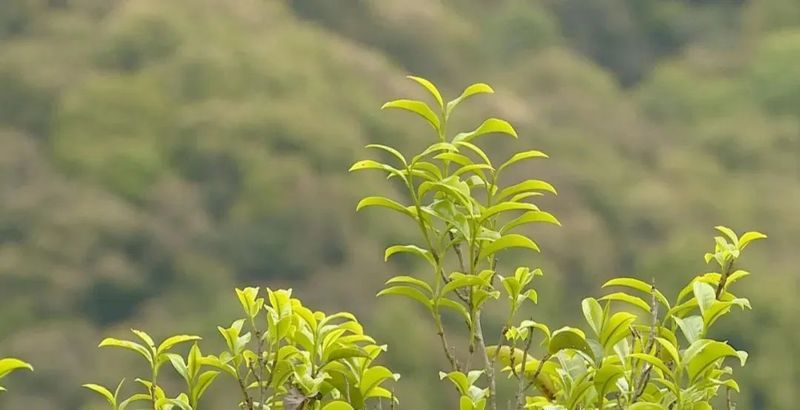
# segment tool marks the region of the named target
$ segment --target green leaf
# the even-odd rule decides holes
[[[666,339],[661,337],[657,337],[656,340],[669,355],[671,359],[676,365],[680,365],[681,360],[680,359],[680,354],[676,346],[670,341]]]
[[[194,341],[198,341],[202,339],[201,337],[192,335],[177,335],[168,338],[162,342],[157,351],[159,355],[169,350],[173,347],[179,344]]]
[[[373,388],[377,387],[383,382],[388,379],[395,380],[397,376],[387,368],[382,366],[376,366],[370,368],[365,371],[360,380],[359,389],[363,397],[368,397],[370,392]]]
[[[356,211],[358,211],[369,206],[377,206],[387,208],[401,213],[410,217],[415,218],[415,215],[408,209],[394,200],[385,197],[377,196],[371,196],[363,199],[357,204]]]
[[[442,297],[435,301],[436,306],[446,307],[455,311],[461,315],[461,316],[469,326],[472,326],[472,322],[471,318],[464,305],[450,299]]]
[[[545,337],[545,340],[548,344],[551,336],[551,331],[547,325],[530,320],[525,320],[521,322],[519,327],[524,328],[537,329],[543,333]]]
[[[471,385],[467,376],[467,375],[462,372],[458,371],[454,371],[447,373],[439,372],[440,379],[448,379],[454,384],[461,395],[465,396],[468,394],[469,388]]]
[[[440,92],[434,84],[425,78],[410,75],[406,77],[416,82],[426,89],[429,93],[433,96],[441,110],[444,110],[444,102]]]
[[[177,399],[169,398],[162,398],[156,401],[155,406],[160,409],[171,409],[171,407],[167,407],[168,405],[175,406],[183,410],[192,410],[191,406],[185,401],[184,397],[181,397]]]
[[[755,240],[766,239],[768,235],[758,232],[754,231],[750,231],[742,235],[739,240],[739,249],[742,250],[750,243]]]
[[[386,262],[393,255],[399,253],[410,253],[418,256],[426,260],[431,266],[436,267],[436,262],[432,254],[429,250],[421,248],[417,246],[413,245],[395,245],[388,247],[385,251],[384,258]]]
[[[0,360],[0,378],[4,377],[14,371],[22,369],[33,371],[33,368],[30,364],[18,359],[14,358],[5,358]]]
[[[495,241],[484,246],[480,253],[479,258],[482,259],[486,258],[500,251],[512,248],[524,248],[533,250],[539,252],[540,250],[537,244],[530,239],[522,235],[516,234],[508,234]]]
[[[448,142],[438,142],[432,144],[426,148],[423,152],[415,156],[412,160],[412,164],[415,163],[429,155],[436,152],[446,151],[451,152],[457,152],[458,148],[454,145]]]
[[[203,395],[208,388],[213,382],[220,373],[221,372],[215,371],[206,371],[201,374],[198,378],[197,382],[194,387],[192,393],[193,397],[197,400]]]
[[[325,405],[322,409],[323,410],[354,410],[354,409],[351,405],[344,401],[334,401]]]
[[[704,322],[702,317],[695,315],[684,318],[673,316],[674,319],[682,331],[686,340],[690,343],[694,343],[702,337],[704,333]]]
[[[518,226],[531,223],[543,222],[561,226],[560,222],[551,214],[547,212],[536,210],[538,211],[532,211],[526,212],[522,215],[510,221],[500,229],[500,233],[505,233]]]
[[[125,400],[119,404],[119,409],[122,410],[126,409],[131,403],[139,401],[150,401],[152,397],[148,394],[141,393],[137,393]]]
[[[407,99],[401,99],[388,102],[383,105],[380,109],[393,108],[407,110],[420,116],[423,118],[438,132],[440,131],[440,121],[438,117],[426,103],[420,101]]]
[[[631,288],[645,293],[649,295],[654,291],[653,286],[637,279],[624,277],[622,278],[615,278],[608,281],[602,285],[603,288],[613,286],[619,286]],[[655,296],[657,301],[658,301],[669,309],[670,307],[670,303],[660,290],[655,289]]]
[[[478,286],[487,284],[484,280],[477,276],[464,276],[457,278],[450,281],[441,289],[441,295],[444,296],[453,291],[460,288],[465,287]]]
[[[609,349],[615,345],[630,334],[630,327],[636,319],[636,316],[627,312],[617,312],[608,318],[600,335],[600,343],[604,349]]]
[[[327,361],[334,361],[343,359],[347,359],[355,357],[369,357],[369,354],[363,349],[359,347],[355,346],[350,346],[346,347],[342,347],[331,350],[327,357]]]
[[[471,159],[465,155],[454,152],[445,152],[443,153],[437,154],[434,158],[442,161],[446,161],[453,162],[459,165],[463,166],[472,165],[473,163]]]
[[[551,355],[565,349],[570,349],[580,351],[585,353],[591,357],[594,357],[594,353],[586,340],[585,335],[580,329],[568,327],[564,327],[553,332],[548,345],[548,350]]]
[[[489,158],[485,153],[485,152],[475,145],[471,143],[464,141],[459,141],[454,144],[457,146],[464,147],[470,150],[480,157],[484,162],[486,164],[492,166],[491,162]]]
[[[189,373],[188,368],[186,363],[180,355],[168,353],[166,355],[173,367],[176,371],[183,379],[187,381],[191,381],[192,377]]]
[[[733,245],[738,246],[739,241],[738,236],[734,231],[727,227],[723,226],[716,226],[715,229],[727,236],[730,240],[730,241]]]
[[[716,299],[715,292],[714,288],[710,285],[706,283],[696,281],[693,285],[693,291],[702,315],[707,309],[709,309]]]
[[[474,410],[474,406],[472,401],[468,396],[464,396],[462,395],[459,399],[459,410]]]
[[[556,189],[550,184],[544,181],[538,180],[527,180],[508,187],[500,191],[497,195],[496,200],[498,201],[502,201],[508,198],[521,193],[544,191],[557,194]]]
[[[409,276],[399,275],[401,276],[396,276],[389,279],[385,284],[394,284],[398,283],[403,284],[412,284],[423,288],[429,292],[429,293],[433,293],[433,289],[428,283],[416,278]]]
[[[498,173],[509,166],[521,161],[529,159],[540,158],[548,158],[548,155],[540,151],[536,150],[529,150],[514,154],[511,158],[498,167]]]
[[[594,386],[599,395],[604,396],[614,388],[618,379],[624,375],[624,370],[621,365],[605,364],[595,371],[594,380],[593,379]]]
[[[617,301],[629,304],[636,307],[641,309],[648,313],[652,310],[649,304],[640,298],[627,294],[623,292],[617,292],[601,297],[600,300],[605,301]]]
[[[670,378],[672,378],[673,372],[662,360],[652,355],[643,353],[631,353],[630,357],[637,359],[642,360],[653,365]]]
[[[627,407],[627,410],[668,410],[668,408],[660,404],[654,403],[641,402],[637,402]]]
[[[153,340],[146,332],[139,330],[135,329],[131,329],[132,334],[133,333],[142,340],[146,343],[146,347],[150,347],[153,350],[155,350],[155,344]]]
[[[376,296],[393,295],[399,295],[408,297],[421,303],[429,309],[433,308],[432,307],[432,301],[427,297],[420,291],[418,289],[407,286],[391,286],[379,292]]]
[[[492,133],[500,133],[509,135],[514,138],[518,138],[517,132],[516,132],[511,124],[504,120],[493,118],[489,118],[482,123],[479,127],[472,131],[464,133],[460,133],[455,136],[452,141],[454,144],[462,141],[469,142],[480,136]]]
[[[732,347],[726,343],[717,341],[708,341],[708,343],[704,343],[691,358],[687,358],[687,372],[690,380],[694,382],[710,368],[716,366],[723,358],[730,357],[738,358],[743,366],[746,359],[746,354],[737,351]]]
[[[482,171],[486,170],[487,171],[491,171],[492,169],[490,165],[486,164],[472,164],[467,166],[462,167],[455,171],[452,175],[455,176],[459,176],[471,172],[478,176],[484,177],[484,173]],[[483,182],[482,178],[480,182]]]
[[[485,209],[481,214],[480,221],[483,221],[493,216],[503,212],[522,210],[529,211],[538,211],[539,209],[534,205],[529,203],[507,202],[503,202]]]
[[[264,298],[258,298],[259,288],[257,287],[248,287],[244,289],[235,288],[235,291],[238,299],[245,313],[252,319],[257,315],[263,306],[264,302]]]
[[[100,385],[94,384],[85,384],[81,386],[93,391],[106,399],[106,400],[113,409],[116,409],[117,405],[116,403],[116,399],[113,393],[106,388]]]
[[[369,144],[364,147],[369,148],[379,149],[384,151],[390,154],[399,160],[404,166],[407,165],[406,158],[396,149],[392,147],[386,145],[380,144],[376,144],[372,143],[374,144]]]
[[[743,308],[749,308],[749,301],[746,299],[736,299],[724,302],[715,300],[712,302],[711,306],[706,309],[702,313],[703,321],[706,329],[710,328],[718,319],[729,312],[734,305],[738,305]]]
[[[118,347],[127,349],[132,350],[140,354],[146,358],[151,365],[155,364],[154,363],[154,359],[151,352],[146,348],[140,344],[134,342],[112,338],[107,338],[100,342],[99,347]]]
[[[494,93],[494,91],[489,85],[482,83],[477,83],[469,86],[465,89],[459,97],[447,103],[446,110],[446,115],[448,115],[452,112],[453,108],[465,100],[474,95],[484,93]]]
[[[603,328],[604,318],[603,310],[595,298],[587,298],[582,301],[582,311],[587,322],[595,333],[599,336]]]

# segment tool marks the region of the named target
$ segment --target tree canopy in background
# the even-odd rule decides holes
[[[384,245],[412,237],[404,221],[366,210],[359,225],[353,212],[360,194],[381,190],[378,178],[349,179],[347,169],[367,142],[391,142],[393,146],[422,147],[425,129],[399,116],[379,115],[379,103],[398,95],[420,96],[403,78],[406,73],[428,76],[452,95],[474,78],[484,79],[498,91],[491,103],[471,103],[452,121],[472,130],[470,112],[509,118],[521,136],[516,147],[541,149],[552,155],[546,168],[526,167],[508,173],[520,180],[533,173],[559,186],[559,199],[545,200],[564,228],[536,228],[543,253],[534,262],[549,274],[539,283],[550,296],[529,315],[545,314],[563,324],[579,320],[571,307],[611,276],[633,275],[672,291],[706,267],[694,250],[705,249],[708,229],[722,222],[742,232],[755,227],[770,235],[770,246],[750,255],[751,270],[763,271],[750,293],[760,309],[720,323],[731,342],[751,353],[750,365],[743,372],[742,408],[792,409],[798,397],[791,349],[799,343],[797,248],[800,242],[800,14],[795,0],[666,2],[658,0],[444,0],[440,1],[206,0],[4,0],[0,8],[0,350],[29,359],[38,371],[9,381],[16,394],[0,397],[3,408],[84,409],[90,397],[76,387],[90,380],[113,381],[117,374],[93,354],[100,335],[138,325],[154,331],[203,332],[236,310],[227,289],[246,286],[290,286],[311,305],[356,311],[379,340],[415,339],[415,345],[394,343],[385,357],[403,377],[397,385],[402,408],[433,409],[449,405],[438,393],[435,332],[423,321],[405,314],[406,302],[374,299],[390,271],[377,256]],[[397,259],[398,268],[416,269],[412,260]]]

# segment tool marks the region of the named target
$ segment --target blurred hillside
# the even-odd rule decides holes
[[[531,314],[554,325],[579,322],[579,300],[613,275],[637,275],[672,291],[706,267],[701,257],[712,245],[713,225],[764,231],[771,239],[751,249],[744,264],[755,276],[740,293],[751,297],[755,309],[725,323],[728,340],[751,353],[738,406],[743,409],[796,409],[799,372],[794,353],[800,342],[800,271],[800,3],[796,0],[725,1],[585,0],[0,0],[0,353],[30,359],[38,372],[14,377],[0,403],[3,409],[93,409],[80,384],[91,381],[110,383],[139,368],[128,363],[128,355],[94,348],[104,335],[123,336],[134,325],[162,337],[169,332],[195,332],[217,342],[215,327],[238,315],[233,286],[289,286],[312,307],[355,311],[389,347],[393,367],[404,375],[398,388],[402,409],[450,409],[435,376],[440,364],[432,330],[409,302],[373,297],[388,275],[414,266],[382,263],[382,247],[411,233],[402,221],[375,211],[353,212],[359,197],[383,189],[380,178],[346,173],[368,142],[382,142],[412,150],[429,141],[428,130],[409,115],[379,112],[382,102],[400,96],[423,96],[403,76],[410,73],[430,78],[452,96],[469,82],[484,81],[495,87],[497,94],[471,103],[456,121],[470,130],[488,113],[510,120],[522,135],[513,147],[543,149],[552,159],[518,170],[554,182],[560,195],[541,204],[560,218],[563,228],[536,228],[543,254],[528,263],[544,267],[540,306]],[[509,150],[504,141],[494,154]]]

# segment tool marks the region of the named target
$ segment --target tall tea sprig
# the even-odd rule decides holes
[[[523,302],[536,302],[536,292],[529,287],[532,278],[541,271],[526,267],[498,267],[498,254],[517,247],[539,252],[539,246],[531,237],[518,231],[523,225],[542,222],[560,224],[554,216],[542,210],[531,201],[541,194],[557,192],[551,184],[537,179],[526,179],[520,182],[508,183],[501,178],[505,170],[522,161],[548,157],[543,152],[536,150],[520,151],[500,163],[493,163],[489,156],[478,144],[478,140],[488,135],[505,135],[516,139],[518,134],[511,124],[499,118],[486,118],[472,131],[454,133],[448,130],[449,120],[459,105],[474,96],[495,92],[488,84],[479,83],[470,85],[456,98],[446,102],[437,88],[428,80],[413,76],[407,77],[424,88],[434,98],[434,106],[419,100],[404,99],[389,101],[382,107],[408,111],[420,117],[430,125],[433,132],[431,144],[409,159],[394,147],[372,143],[366,147],[385,151],[392,159],[387,163],[369,159],[356,162],[350,171],[371,169],[384,172],[389,178],[397,181],[408,195],[403,201],[380,196],[371,196],[360,200],[357,209],[375,206],[386,208],[412,219],[419,229],[421,242],[416,244],[399,244],[388,247],[385,252],[385,259],[399,253],[409,253],[423,259],[431,274],[393,276],[379,295],[402,295],[421,303],[430,313],[452,372],[471,371],[473,354],[480,354],[481,372],[487,376],[489,386],[487,393],[490,408],[496,409],[496,382],[494,372],[494,357],[489,354],[481,317],[486,302],[500,298],[499,282],[509,297],[509,327]],[[453,310],[463,318],[469,337],[465,364],[461,364],[454,345],[449,342],[442,321],[442,309]]]

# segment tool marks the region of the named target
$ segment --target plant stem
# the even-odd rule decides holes
[[[241,376],[238,369],[236,369],[237,382],[243,395],[244,402],[245,406],[248,410],[254,410],[254,408],[252,400],[247,392],[244,380],[242,380]]]
[[[489,406],[490,410],[497,410],[496,401],[496,383],[493,363],[491,359],[489,358],[486,347],[481,322],[481,312],[480,310],[476,312],[475,319],[475,336],[477,341],[481,348],[484,361],[486,374],[489,381]]]
[[[516,399],[517,405],[519,409],[524,409],[525,405],[525,398],[524,393],[526,389],[525,378],[525,372],[527,364],[528,352],[531,346],[533,338],[533,333],[532,328],[529,333],[525,348],[523,352],[523,357],[521,370],[518,376],[518,389]],[[512,351],[512,358],[514,355]]]
[[[658,321],[658,308],[659,306],[656,299],[656,291],[655,280],[654,278],[651,287],[651,323],[647,343],[643,352],[649,354],[655,345],[656,333],[656,328]],[[652,369],[652,365],[648,363],[644,371],[641,373],[632,398],[632,404],[644,393],[645,388],[649,381]],[[657,345],[655,350],[658,350]]]
[[[156,391],[157,385],[158,367],[159,366],[155,365],[152,369],[152,384],[150,389],[151,393],[151,398],[153,402],[153,406],[154,410],[158,410],[157,404]]]
[[[716,290],[716,299],[719,300],[724,292],[727,282],[728,277],[733,269],[733,258],[731,258],[726,267],[725,266],[721,275],[720,280],[718,286]]]
[[[452,370],[459,371],[461,370],[457,359],[453,353],[450,349],[438,310],[433,314],[435,324],[437,328],[437,333],[440,339],[442,348],[451,366]]]

